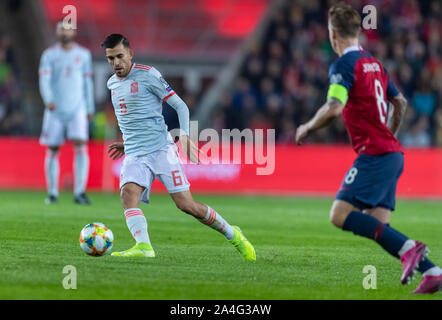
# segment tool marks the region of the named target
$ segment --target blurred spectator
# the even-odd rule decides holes
[[[429,147],[431,143],[431,138],[429,132],[429,120],[427,116],[421,114],[417,119],[410,129],[410,130],[406,132],[402,140],[403,146],[408,147]]]
[[[5,135],[22,135],[25,133],[24,126],[24,117],[21,109],[20,92],[16,76],[17,69],[14,65],[14,55],[9,43],[8,37],[4,34],[0,32],[0,134]]]
[[[442,108],[439,108],[435,113],[435,137],[435,145],[438,147],[442,147]]]
[[[251,47],[236,84],[232,90],[230,103],[224,96],[219,108],[225,113],[223,118],[216,112],[217,127],[223,120],[227,128],[242,128],[267,121],[266,125],[276,129],[277,141],[284,143],[293,143],[294,128],[311,117],[326,100],[326,90],[328,86],[328,68],[337,57],[333,52],[328,39],[327,20],[327,9],[337,0],[311,0],[307,1],[287,1],[283,7],[271,17],[269,26],[261,43]],[[389,75],[410,102],[406,120],[402,126],[400,134],[404,143],[411,145],[428,146],[442,143],[441,112],[442,90],[442,49],[441,45],[442,19],[442,5],[440,0],[419,1],[415,0],[396,1],[386,0],[378,0],[373,3],[378,9],[378,30],[363,30],[361,37],[362,46],[383,63]],[[335,121],[333,125],[312,136],[309,141],[323,143],[349,143],[343,121]],[[362,13],[362,7],[367,1],[350,1],[350,3]]]
[[[428,69],[424,69],[421,74],[418,84],[417,90],[414,94],[411,102],[413,106],[417,112],[430,116],[432,115],[436,107],[436,98],[435,94],[431,90],[431,82],[430,75]]]

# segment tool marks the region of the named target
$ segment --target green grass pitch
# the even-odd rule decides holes
[[[268,299],[272,300],[313,299],[442,299],[442,293],[420,296],[411,294],[421,279],[420,274],[408,287],[399,284],[402,265],[373,242],[336,229],[329,222],[328,213],[333,199],[315,198],[216,196],[194,195],[196,200],[210,205],[233,225],[239,225],[256,249],[257,262],[246,262],[220,234],[179,211],[167,195],[151,195],[151,204],[142,208],[148,220],[150,235],[157,257],[153,259],[121,259],[109,255],[97,258],[87,256],[79,247],[78,238],[81,228],[89,222],[103,222],[113,231],[115,238],[113,250],[125,250],[135,243],[127,229],[117,194],[91,194],[92,206],[86,207],[74,205],[71,194],[61,194],[58,204],[50,206],[44,204],[44,192],[0,191],[0,299],[159,299],[163,300],[188,299]],[[442,264],[442,216],[442,202],[399,200],[391,225],[411,237],[425,242],[431,249],[430,260]],[[65,265],[75,266],[77,273],[77,290],[65,290],[62,285],[65,275],[62,271]],[[362,271],[365,265],[376,266],[376,290],[364,290],[362,283],[366,275]]]

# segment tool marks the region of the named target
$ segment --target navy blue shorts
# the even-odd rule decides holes
[[[403,171],[404,157],[402,153],[398,152],[384,154],[380,156],[374,156],[361,154],[356,159],[352,167],[348,171],[337,194],[336,199],[345,201],[350,203],[361,210],[369,208],[380,207],[393,211],[395,208],[395,198],[397,182]]]

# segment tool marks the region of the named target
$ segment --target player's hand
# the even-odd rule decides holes
[[[51,111],[53,111],[57,108],[56,107],[54,103],[50,103],[46,105],[46,108]]]
[[[301,145],[303,140],[308,136],[309,132],[309,128],[307,124],[303,124],[298,127],[296,131],[296,143],[297,145]]]
[[[94,114],[92,113],[90,113],[86,116],[88,117],[88,121],[91,122],[92,122],[94,118]]]
[[[200,163],[199,154],[199,153],[203,154],[203,153],[193,142],[188,135],[181,135],[179,138],[180,143],[182,148],[184,152],[188,158],[192,163],[198,164]]]
[[[112,158],[114,160],[120,159],[125,154],[124,150],[124,146],[123,142],[115,142],[111,144],[110,144],[108,148],[108,153],[111,159]]]

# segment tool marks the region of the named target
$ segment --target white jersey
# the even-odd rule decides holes
[[[95,108],[94,104],[92,74],[92,59],[89,50],[76,44],[68,51],[62,48],[60,44],[56,44],[43,52],[40,63],[39,72],[39,82],[41,95],[45,104],[54,103],[57,109],[52,113],[61,120],[66,121],[72,119],[78,110],[82,109],[87,111],[87,113],[93,113]]]
[[[162,103],[176,94],[162,77],[159,71],[153,67],[133,63],[128,74],[125,78],[120,78],[115,74],[107,81],[107,86],[111,92],[112,101],[120,129],[123,135],[125,154],[137,156],[146,155],[159,150],[167,144],[172,142],[162,113]]]

